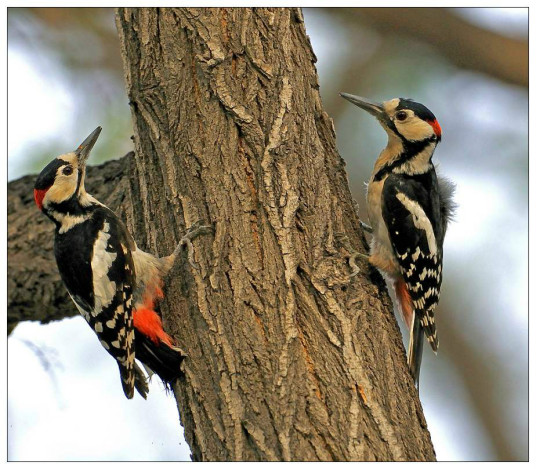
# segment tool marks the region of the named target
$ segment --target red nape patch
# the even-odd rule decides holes
[[[413,316],[413,303],[410,294],[406,285],[403,279],[398,279],[395,283],[395,289],[396,297],[399,303],[402,314],[407,327],[410,329],[411,327]]]
[[[173,342],[170,336],[164,332],[161,319],[155,311],[143,307],[140,309],[133,311],[133,324],[136,330],[148,337],[157,345],[162,342],[173,348]]]
[[[439,123],[438,123],[437,119],[432,121],[427,121],[432,127],[437,137],[440,138],[442,133],[442,130]]]
[[[39,209],[41,211],[43,206],[42,202],[49,188],[41,190],[35,189],[34,190],[34,198],[35,202]]]

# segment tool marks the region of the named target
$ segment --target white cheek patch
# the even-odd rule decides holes
[[[56,177],[54,184],[50,187],[45,196],[43,200],[43,204],[45,205],[49,202],[56,203],[60,203],[64,201],[69,199],[75,192],[77,184],[76,175],[74,179],[61,175]]]
[[[57,169],[53,185],[48,190],[43,200],[43,205],[47,205],[49,203],[60,203],[65,201],[72,197],[75,193],[78,181],[78,170],[77,172],[78,161],[77,156],[73,153],[69,153],[64,155],[60,155],[57,159],[69,164],[73,167],[73,173],[69,175],[62,174],[66,165],[63,165]]]
[[[400,122],[395,120],[395,125],[398,131],[402,136],[408,140],[419,141],[431,137],[435,134],[432,126],[428,123],[414,116],[410,116],[407,120]]]

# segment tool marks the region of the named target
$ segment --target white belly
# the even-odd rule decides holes
[[[392,247],[388,231],[382,216],[382,194],[385,178],[380,181],[374,181],[372,177],[368,184],[367,195],[367,206],[370,225],[373,229],[371,246],[370,247],[370,254],[377,256],[387,261],[396,263],[395,256]]]

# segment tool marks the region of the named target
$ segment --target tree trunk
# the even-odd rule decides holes
[[[352,278],[347,256],[352,248],[365,251],[343,164],[336,150],[333,123],[322,109],[314,58],[300,11],[296,9],[120,9],[117,15],[127,86],[135,126],[136,162],[140,206],[131,227],[138,242],[161,255],[169,253],[187,228],[200,219],[213,225],[216,233],[195,240],[195,258],[200,270],[189,269],[186,261],[176,267],[166,289],[165,325],[188,354],[184,378],[175,389],[186,437],[196,460],[396,460],[431,459],[435,457],[418,398],[406,369],[404,351],[385,289],[370,282],[367,267]]]
[[[195,239],[193,253],[199,269],[191,269],[185,254],[170,273],[162,306],[165,328],[186,352],[185,375],[174,388],[185,434],[195,460],[434,460],[435,456],[419,400],[407,369],[403,345],[384,283],[376,272],[364,264],[354,277],[348,259],[352,250],[366,252],[342,161],[337,152],[332,121],[322,109],[314,58],[299,9],[119,9],[117,20],[135,129],[136,154],[89,170],[86,187],[101,201],[110,205],[126,222],[140,246],[160,255],[169,254],[188,227],[199,220],[212,224],[215,233]],[[46,320],[73,313],[52,261],[52,226],[38,215],[31,199],[33,179],[27,177],[8,185],[9,324],[28,318]]]

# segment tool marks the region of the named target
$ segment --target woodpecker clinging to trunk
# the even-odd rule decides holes
[[[361,97],[341,93],[342,97],[376,117],[388,135],[388,143],[377,159],[367,188],[367,203],[370,226],[362,224],[366,230],[373,234],[368,261],[379,270],[392,285],[400,309],[406,324],[411,331],[408,349],[408,362],[411,374],[417,387],[425,334],[433,350],[437,353],[438,343],[434,313],[439,300],[442,277],[443,243],[447,226],[453,215],[454,205],[452,200],[454,185],[446,179],[438,178],[431,160],[435,149],[441,138],[441,128],[435,116],[423,105],[408,99],[397,98],[381,103],[376,103]]]
[[[76,307],[97,335],[102,345],[118,362],[123,390],[127,398],[132,398],[135,388],[145,399],[148,391],[148,385],[144,374],[135,362],[135,357],[161,377],[165,384],[170,384],[181,374],[180,365],[185,356],[172,339],[163,329],[161,319],[154,310],[155,302],[161,298],[164,278],[171,267],[182,245],[198,234],[209,232],[210,227],[200,227],[188,234],[170,256],[158,258],[139,249],[121,220],[108,208],[86,192],[84,186],[87,159],[101,131],[100,126],[73,152],[58,156],[43,169],[35,182],[34,196],[37,206],[56,225],[54,251],[60,275]]]

